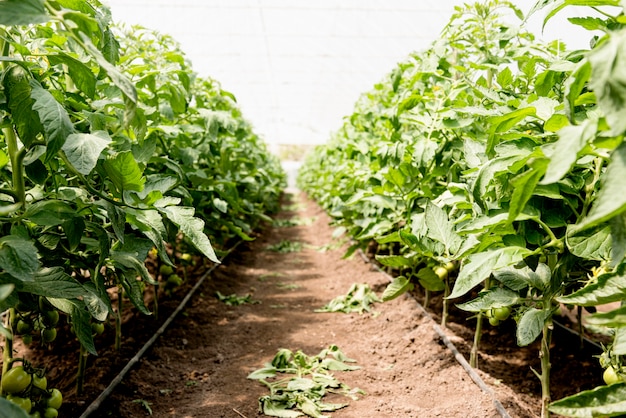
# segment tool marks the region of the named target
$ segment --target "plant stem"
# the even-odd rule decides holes
[[[18,147],[18,143],[17,136],[12,126],[3,128],[3,133],[5,137],[8,151],[11,163],[13,189],[16,197],[16,203],[20,203],[23,210],[25,203],[25,184],[23,170],[23,153],[21,153]]]
[[[442,329],[447,327],[447,322],[449,314],[449,301],[447,298],[450,293],[449,277],[444,280],[444,284],[445,288],[444,291],[442,315],[441,324]]]
[[[479,312],[477,316],[477,320],[473,343],[472,348],[470,354],[470,366],[473,368],[477,368],[478,354],[482,332],[483,317],[483,313]]]
[[[542,335],[540,356],[541,362],[541,377],[540,377],[542,389],[542,411],[541,418],[549,418],[550,414],[548,407],[551,400],[550,391],[550,371],[551,367],[550,358],[550,347],[552,328],[553,327],[551,319],[548,319],[544,325]]]
[[[120,286],[118,286],[118,311],[115,320],[116,327],[115,342],[115,348],[118,352],[121,347],[121,343],[122,335],[121,331],[122,321],[123,297],[123,288]]]
[[[430,300],[430,291],[427,289],[425,289],[424,304],[425,307],[428,307]]]
[[[84,389],[84,382],[87,359],[88,353],[85,349],[81,343],[79,353],[79,360],[77,376],[76,390],[78,396],[82,396]]]

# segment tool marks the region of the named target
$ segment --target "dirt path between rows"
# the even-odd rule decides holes
[[[404,297],[382,304],[375,304],[371,314],[314,313],[337,295],[345,294],[353,283],[367,283],[380,294],[388,280],[359,258],[342,259],[345,248],[319,250],[333,242],[328,217],[303,195],[296,195],[283,206],[296,211],[282,211],[277,218],[297,217],[312,220],[309,225],[269,228],[254,241],[241,247],[205,281],[183,313],[116,390],[114,394],[94,416],[137,417],[148,416],[146,405],[151,409],[153,417],[222,417],[235,418],[259,416],[257,399],[268,392],[260,383],[246,378],[248,374],[272,359],[278,349],[300,350],[312,356],[333,343],[363,368],[356,371],[334,373],[342,382],[367,392],[358,400],[333,398],[337,402],[349,402],[349,406],[329,414],[336,418],[404,417],[411,418],[445,417],[482,418],[499,417],[492,399],[474,384],[433,330],[434,321],[423,314],[413,299]],[[526,399],[490,376],[482,374],[510,415],[517,418],[536,417],[536,408],[528,406]],[[250,293],[259,303],[231,307],[215,299],[216,290],[225,295]],[[268,252],[267,247],[283,240],[304,243],[303,251],[292,253]]]

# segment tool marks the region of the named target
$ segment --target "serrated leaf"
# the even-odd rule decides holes
[[[623,192],[623,179],[626,178],[626,142],[623,142],[611,155],[611,159],[606,170],[602,176],[602,184],[588,216],[575,226],[575,231],[580,231],[597,225],[610,219],[626,210],[626,193]]]
[[[65,273],[61,267],[46,268],[46,267],[37,272],[34,277],[34,281],[26,282],[18,289],[21,291],[49,298],[64,299],[75,299],[83,297],[86,291],[82,285],[72,277]]]
[[[96,77],[88,66],[74,58],[64,53],[57,54],[46,55],[51,65],[57,65],[62,64],[66,66],[70,77],[78,89],[92,99],[94,98],[96,90]]]
[[[610,327],[615,328],[622,327],[626,327],[626,305],[607,312],[595,313],[585,318],[585,323],[590,325]]]
[[[120,193],[127,191],[142,191],[145,183],[145,177],[143,177],[143,171],[134,158],[131,151],[123,151],[112,157],[108,157],[104,163],[104,167],[110,179]]]
[[[519,346],[525,346],[535,341],[538,336],[542,333],[545,322],[551,317],[550,311],[535,309],[537,308],[530,308],[523,313],[517,324],[517,342]]]
[[[461,238],[454,232],[452,223],[448,219],[446,212],[442,209],[432,203],[428,202],[426,206],[424,218],[427,228],[427,236],[444,244],[446,253],[448,255],[453,254],[458,250],[461,244]]]
[[[167,218],[180,228],[180,231],[191,241],[194,246],[212,261],[216,263],[220,263],[216,255],[208,237],[204,234],[204,221],[198,218],[194,217],[195,210],[190,207],[168,206],[159,209]]]
[[[47,22],[50,19],[46,12],[43,0],[2,0],[0,3],[0,25],[9,26],[36,24]]]
[[[536,161],[535,165],[530,169],[514,177],[510,182],[513,189],[509,206],[509,211],[508,222],[512,222],[517,219],[524,209],[527,203],[533,195],[541,177],[542,177],[547,167],[547,161]]]
[[[477,298],[465,303],[456,305],[460,309],[471,312],[478,312],[485,311],[492,308],[498,308],[515,305],[521,300],[520,296],[514,291],[502,288],[495,288],[479,293]]]
[[[431,291],[443,291],[445,288],[445,284],[443,280],[429,267],[421,268],[416,275],[421,286],[425,289]]]
[[[399,276],[394,278],[392,282],[388,285],[383,293],[382,298],[383,302],[389,301],[398,297],[404,293],[413,289],[414,285],[407,278],[403,276]]]
[[[50,298],[47,299],[54,307],[70,315],[73,328],[79,341],[88,352],[93,355],[97,355],[97,353],[93,340],[91,324],[91,317],[83,301],[75,299],[55,298]]]
[[[558,302],[583,306],[595,306],[608,303],[621,301],[626,298],[626,276],[623,274],[626,266],[622,265],[614,272],[607,273],[599,275],[596,281],[578,290],[571,294],[557,298]]]
[[[614,417],[622,415],[626,413],[626,383],[620,382],[612,385],[604,386],[599,386],[593,389],[580,392],[574,395],[561,399],[550,404],[549,410],[554,413],[569,417],[581,418],[598,417]]]
[[[327,358],[321,361],[320,366],[327,370],[334,371],[352,371],[361,369],[361,367],[347,364],[341,361],[334,359]]]
[[[16,65],[7,70],[2,80],[6,96],[6,100],[11,113],[12,118],[21,141],[28,147],[37,139],[37,135],[43,130],[38,114],[33,109],[33,105],[34,101],[31,96],[31,88],[29,82],[29,76],[23,68]]]
[[[65,108],[54,98],[50,92],[43,88],[38,81],[31,79],[29,82],[31,89],[31,97],[34,101],[32,108],[38,113],[40,121],[42,125],[46,142],[46,162],[50,161],[63,146],[66,140],[74,131],[74,127]]]
[[[278,370],[274,367],[266,367],[264,368],[258,369],[254,371],[247,376],[248,379],[254,380],[258,380],[271,378],[276,376]]]
[[[522,268],[509,268],[501,269],[493,273],[494,278],[507,287],[515,291],[519,291],[528,287],[532,287],[539,290],[544,291],[550,283],[551,273],[549,267],[543,263],[539,263],[536,270],[534,272],[530,267],[526,266]]]
[[[288,410],[289,406],[284,403],[280,402],[275,402],[268,396],[264,396],[259,401],[260,405],[260,409],[263,414],[270,416],[282,418],[296,418],[304,415],[303,413],[289,409]]]
[[[530,253],[528,249],[520,247],[505,247],[474,254],[470,254],[467,258],[467,263],[464,264],[454,285],[453,291],[448,298],[451,299],[462,296],[491,275],[490,273],[517,263]]]
[[[56,226],[72,220],[76,215],[75,209],[65,202],[60,200],[43,200],[30,205],[23,216],[38,225],[43,226]]]
[[[388,255],[379,255],[377,254],[375,258],[380,263],[384,266],[387,266],[395,268],[409,267],[413,265],[413,261],[409,258],[404,256]]]
[[[34,243],[29,240],[12,235],[8,235],[0,238],[0,267],[12,276],[26,283],[34,281],[34,276],[40,265],[38,258],[37,248],[35,247]]]
[[[544,185],[554,183],[562,179],[570,170],[576,161],[580,152],[595,138],[597,130],[597,120],[590,119],[586,119],[582,124],[578,125],[564,126],[558,133],[559,139],[555,144],[548,156],[550,160],[545,176],[540,183]]]
[[[576,234],[570,234],[572,227],[568,224],[568,230],[566,234],[566,243],[569,250],[575,255],[581,258],[600,261],[605,261],[610,259],[611,253],[611,228],[607,225],[602,225],[579,232]]]

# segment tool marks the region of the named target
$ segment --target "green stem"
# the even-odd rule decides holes
[[[424,306],[427,307],[428,307],[430,300],[430,291],[427,289],[425,289]]]
[[[477,368],[478,364],[478,355],[481,337],[482,336],[483,314],[482,312],[479,312],[477,316],[477,320],[473,343],[472,348],[470,352],[470,366],[473,368]]]
[[[550,371],[551,367],[550,358],[550,347],[552,328],[552,323],[551,319],[546,321],[543,328],[540,354],[541,364],[541,375],[540,377],[542,389],[542,409],[541,418],[550,418],[550,413],[548,409],[551,400],[550,391]]]
[[[445,288],[444,290],[443,305],[441,322],[441,326],[442,328],[446,328],[447,326],[447,322],[449,314],[449,300],[446,298],[449,296],[450,292],[449,278],[445,278],[444,283]]]
[[[9,156],[11,163],[12,176],[13,190],[15,194],[16,203],[20,203],[23,210],[25,203],[25,184],[24,177],[23,160],[25,153],[19,149],[18,144],[17,136],[13,128],[14,127],[7,127],[2,129],[7,145]]]
[[[79,353],[79,359],[77,376],[76,391],[78,396],[82,395],[84,391],[84,387],[85,373],[87,362],[88,353],[85,349],[81,343]]]
[[[121,346],[122,332],[121,334],[122,321],[123,299],[123,288],[120,286],[118,286],[118,311],[115,320],[116,327],[115,342],[115,348],[118,352],[120,350]]]

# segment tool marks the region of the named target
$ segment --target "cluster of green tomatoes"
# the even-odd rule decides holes
[[[12,320],[12,329],[14,334],[20,335],[25,345],[31,345],[34,335],[40,335],[42,344],[47,344],[53,342],[57,336],[57,331],[56,327],[59,321],[59,312],[51,306],[47,300],[42,296],[37,299],[29,300],[25,302],[21,300],[17,306],[16,313]]]
[[[13,359],[12,362],[21,361],[23,365],[14,366],[2,375],[1,381],[2,392],[6,399],[12,402],[27,412],[33,418],[56,418],[63,401],[62,394],[57,388],[48,389],[45,374],[45,370],[35,368],[24,360],[18,359]]]

